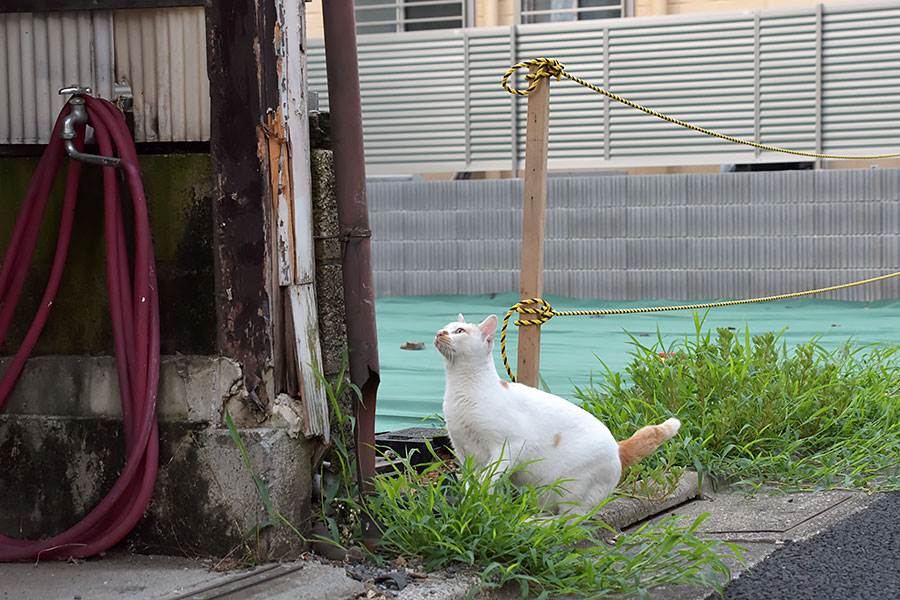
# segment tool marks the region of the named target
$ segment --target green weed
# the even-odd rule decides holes
[[[296,527],[279,512],[275,510],[271,500],[268,488],[263,480],[255,473],[243,442],[229,411],[225,409],[225,421],[231,437],[241,455],[247,469],[257,489],[258,494],[265,510],[268,518],[257,523],[243,535],[244,542],[258,537],[263,530],[269,527],[285,526],[302,539],[306,540]]]
[[[338,545],[352,542],[361,538],[359,517],[362,507],[358,499],[357,459],[354,447],[350,442],[355,430],[355,417],[351,414],[347,414],[341,409],[340,400],[345,394],[352,393],[361,404],[363,395],[357,386],[345,378],[348,361],[348,352],[345,348],[342,357],[342,365],[333,385],[312,364],[310,367],[325,389],[332,409],[332,420],[334,424],[331,437],[332,450],[330,463],[319,465],[319,473],[321,485],[321,495],[318,499],[319,509],[317,519],[327,527],[330,537],[321,539]]]
[[[575,390],[584,407],[604,421],[618,439],[629,436],[639,427],[676,415],[683,421],[680,434],[668,442],[668,450],[648,460],[646,468],[659,470],[666,457],[678,465],[692,467],[718,481],[728,481],[750,490],[773,486],[785,489],[849,488],[869,491],[900,490],[900,353],[896,347],[846,344],[832,353],[822,348],[815,339],[790,351],[775,332],[751,337],[748,327],[742,333],[720,328],[715,335],[703,329],[703,319],[694,313],[695,333],[680,344],[665,345],[660,335],[653,346],[644,345],[632,336],[634,358],[624,376],[606,369],[588,388]]]
[[[646,597],[648,590],[665,584],[682,583],[702,584],[720,589],[730,574],[723,559],[737,555],[736,547],[719,542],[699,539],[694,535],[703,518],[687,523],[674,519],[643,527],[635,533],[616,537],[613,542],[603,542],[613,530],[589,517],[566,515],[540,519],[542,495],[565,484],[561,481],[549,486],[516,488],[509,481],[510,472],[501,472],[499,463],[477,470],[470,459],[455,472],[437,461],[419,472],[407,461],[400,462],[390,476],[378,477],[370,509],[385,527],[380,549],[387,554],[420,557],[431,570],[461,563],[481,570],[481,588],[497,587],[512,582],[518,585],[523,596],[536,593],[539,598],[569,594],[581,597],[599,597],[611,594],[639,594]]]

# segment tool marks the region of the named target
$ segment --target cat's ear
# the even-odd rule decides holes
[[[461,312],[458,315],[458,322],[461,323],[465,324],[466,322],[464,317]]]
[[[496,315],[490,315],[482,322],[478,326],[482,334],[482,339],[489,341],[492,340],[497,328],[498,322]]]

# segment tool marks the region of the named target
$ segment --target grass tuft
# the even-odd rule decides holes
[[[516,488],[509,482],[510,472],[501,472],[498,463],[483,469],[475,468],[470,458],[458,471],[448,470],[437,461],[418,472],[408,461],[396,466],[393,474],[376,479],[377,495],[372,498],[371,511],[385,529],[379,551],[392,555],[420,557],[431,570],[461,564],[481,570],[481,588],[497,587],[512,582],[524,597],[531,594],[543,598],[569,594],[594,598],[611,594],[646,594],[647,590],[666,584],[681,583],[702,584],[720,589],[730,574],[724,560],[739,554],[736,547],[719,542],[700,539],[694,535],[703,518],[691,522],[672,518],[656,525],[648,525],[633,534],[616,536],[613,542],[602,541],[613,533],[609,527],[588,517],[569,515],[547,518],[535,517],[542,511],[541,498],[546,492],[560,487],[561,481],[550,486]]]
[[[703,332],[703,320],[695,313],[695,333],[680,344],[666,346],[660,336],[653,346],[644,345],[632,336],[634,358],[624,375],[607,370],[586,389],[575,389],[585,408],[603,420],[619,440],[646,424],[659,422],[675,414],[683,423],[678,436],[668,442],[668,450],[648,460],[648,468],[657,468],[666,457],[677,465],[692,467],[718,481],[729,481],[753,492],[759,488],[802,489],[852,488],[869,492],[900,489],[900,353],[896,347],[846,344],[832,353],[823,349],[816,339],[790,350],[775,332],[751,337],[748,327],[742,333],[724,329]]]

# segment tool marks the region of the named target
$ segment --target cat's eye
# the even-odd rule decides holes
[[[467,331],[463,328],[459,328],[453,332],[457,334],[464,333]]]

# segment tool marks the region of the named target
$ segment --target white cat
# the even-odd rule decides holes
[[[583,409],[559,397],[519,383],[509,383],[498,376],[492,356],[493,342],[498,320],[493,314],[479,324],[467,324],[460,313],[457,322],[452,322],[437,332],[434,343],[445,359],[446,385],[443,407],[448,432],[457,455],[461,458],[471,454],[479,467],[500,461],[505,467],[515,467],[534,461],[511,475],[513,484],[549,484],[561,479],[567,480],[561,497],[545,498],[546,503],[556,503],[556,512],[588,513],[610,494],[618,483],[624,467],[636,463],[654,452],[660,444],[674,436],[680,428],[680,421],[673,417],[661,424],[643,427],[627,440],[617,443],[606,426]]]

